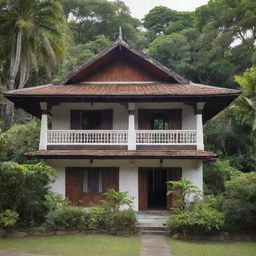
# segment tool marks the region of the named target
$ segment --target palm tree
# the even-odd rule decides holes
[[[246,124],[250,126],[251,128],[252,135],[254,135],[256,131],[256,66],[253,66],[244,73],[243,76],[236,76],[235,79],[238,82],[242,89],[242,93],[241,97],[237,100],[238,105],[242,118],[242,124]]]
[[[1,34],[9,38],[10,44],[9,50],[10,52],[8,62],[9,68],[5,79],[8,91],[9,90],[19,89],[24,87],[30,76],[32,70],[37,70],[39,66],[45,66],[46,69],[50,70],[51,66],[59,64],[65,54],[68,30],[67,29],[67,25],[61,4],[57,1],[53,0],[0,0],[0,34]],[[4,124],[4,128],[7,129],[11,126],[13,117],[14,107],[12,103],[8,100],[6,108]]]

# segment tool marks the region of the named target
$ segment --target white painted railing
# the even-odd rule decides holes
[[[126,145],[128,142],[128,131],[122,130],[48,130],[47,133],[47,144],[50,145],[77,145],[81,144],[96,145]]]
[[[139,145],[191,145],[196,145],[197,141],[197,132],[194,130],[137,130],[136,133],[136,144]]]
[[[81,145],[79,144],[88,145],[128,145],[128,130],[47,130],[47,145]],[[135,130],[136,140],[136,145],[197,145],[197,132],[194,130]]]

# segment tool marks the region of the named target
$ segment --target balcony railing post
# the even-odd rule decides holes
[[[196,121],[197,137],[197,149],[202,150],[204,150],[204,146],[203,131],[203,127],[202,112],[204,107],[204,103],[197,103],[196,116]]]
[[[48,123],[47,108],[47,104],[46,102],[42,102],[41,104],[40,102],[41,110],[41,124],[40,137],[39,150],[47,150],[47,137]]]
[[[135,103],[128,103],[128,150],[136,150],[136,140],[135,123]]]

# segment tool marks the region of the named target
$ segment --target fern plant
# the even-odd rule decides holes
[[[119,192],[114,189],[109,189],[106,193],[102,194],[107,198],[105,200],[101,200],[102,205],[107,208],[114,212],[118,212],[119,211],[121,206],[129,206],[127,207],[131,208],[133,202],[133,198],[128,195],[128,192]]]
[[[201,193],[198,187],[194,185],[191,181],[188,180],[183,178],[183,179],[176,181],[167,181],[168,190],[167,191],[167,195],[174,194],[178,194],[178,198],[175,203],[174,208],[176,208],[176,210],[181,210],[181,211],[185,210],[189,207],[188,200],[192,195],[195,196],[199,197],[201,194]]]

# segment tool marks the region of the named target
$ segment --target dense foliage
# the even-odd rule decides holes
[[[240,232],[242,231],[246,232],[253,231],[255,232],[256,228],[256,217],[255,219],[256,213],[256,173],[253,172],[249,173],[243,174],[230,180],[225,183],[225,198],[223,204],[223,210],[225,214],[225,219],[226,225],[228,229],[235,230]]]
[[[6,213],[7,209],[17,212],[19,216],[19,224],[27,226],[27,227],[40,224],[45,220],[45,216],[49,210],[43,203],[48,192],[51,179],[55,177],[56,173],[51,167],[41,163],[35,164],[28,164],[20,165],[16,163],[12,162],[5,162],[0,164],[0,213]]]
[[[195,203],[190,210],[186,210],[174,209],[175,211],[174,215],[170,217],[168,223],[168,228],[171,234],[181,233],[185,236],[190,235],[204,235],[213,234],[219,231],[224,225],[224,214],[216,209],[205,199]]]
[[[107,197],[106,201],[102,201],[101,205],[97,206],[91,206],[87,209],[77,206],[73,206],[66,204],[65,200],[61,205],[61,201],[57,200],[59,206],[51,210],[47,216],[46,223],[45,222],[46,229],[58,231],[67,231],[71,230],[78,231],[100,231],[107,232],[114,235],[121,234],[135,234],[137,231],[137,221],[136,216],[134,211],[130,208],[126,210],[121,210],[120,207],[124,207],[126,206],[130,207],[131,201],[126,192],[118,192],[112,189],[103,195]]]

